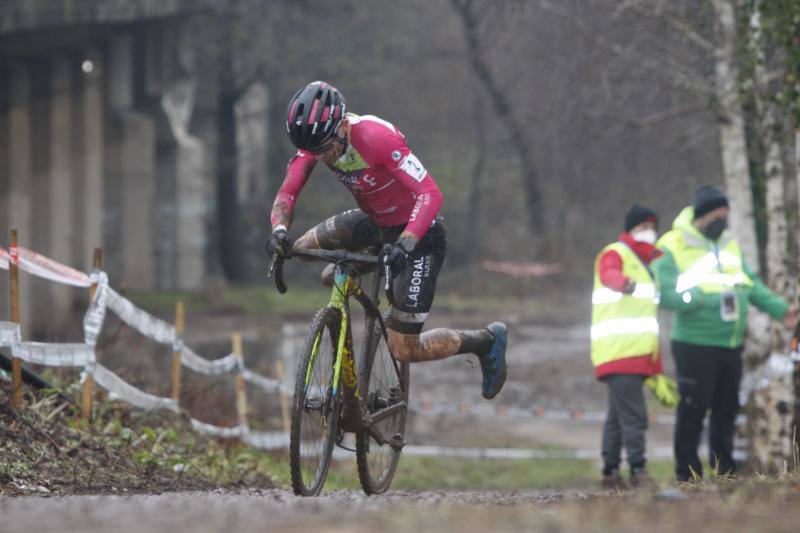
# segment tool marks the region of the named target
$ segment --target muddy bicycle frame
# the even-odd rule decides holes
[[[333,287],[328,307],[338,310],[341,316],[332,387],[331,401],[337,401],[340,390],[339,384],[344,385],[342,429],[351,432],[367,430],[377,442],[399,448],[403,447],[403,442],[395,442],[394,436],[384,436],[376,426],[378,422],[394,416],[398,411],[407,408],[407,402],[400,402],[367,414],[367,409],[362,409],[359,400],[367,401],[361,397],[352,346],[352,336],[349,298],[353,297],[360,303],[368,317],[379,322],[381,333],[386,339],[387,333],[377,299],[380,286],[381,275],[376,271],[370,293],[366,293],[348,267],[350,263],[361,263],[379,265],[379,256],[340,250],[301,250],[292,250],[292,256],[323,260],[334,263]],[[276,260],[270,270],[274,270],[277,289],[282,294],[288,291],[283,279],[283,260]],[[316,338],[304,385],[307,391],[321,336]],[[397,361],[392,355],[391,359],[402,390],[406,392],[408,385],[403,378]],[[367,341],[361,348],[361,360],[369,354],[370,344],[378,340],[367,336]],[[384,265],[383,277],[386,281],[385,290],[389,290],[392,277],[389,265]]]

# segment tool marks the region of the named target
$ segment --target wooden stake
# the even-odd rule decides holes
[[[237,360],[240,369],[235,378],[236,398],[236,404],[239,423],[240,426],[246,426],[248,423],[247,403],[245,382],[242,370],[244,368],[243,361],[243,353],[241,336],[239,332],[232,333],[232,340],[233,352]]]
[[[12,229],[10,233],[10,244],[9,251],[10,259],[9,263],[10,283],[10,313],[11,321],[20,325],[20,294],[18,265],[17,264],[19,255],[18,242],[18,233],[16,229]],[[12,357],[12,404],[14,408],[20,409],[22,404],[21,377],[21,372],[22,368],[20,358]]]
[[[281,411],[282,423],[284,431],[288,433],[290,430],[291,423],[288,399],[282,387],[279,390],[279,399]],[[283,384],[284,374],[284,365],[282,360],[278,359],[276,363],[275,373],[276,377],[281,385]]]
[[[92,410],[94,382],[91,374],[87,373],[83,385],[81,395],[81,418],[87,422],[91,420]],[[94,249],[93,260],[93,269],[100,270],[102,266],[103,250],[99,247]],[[93,283],[89,290],[89,302],[91,303],[97,289],[97,284]]]
[[[177,402],[179,401],[181,384],[181,351],[177,350],[173,350],[171,379],[172,383],[171,398]],[[176,305],[175,332],[176,338],[178,342],[182,343],[185,324],[185,310],[183,302],[179,301]]]

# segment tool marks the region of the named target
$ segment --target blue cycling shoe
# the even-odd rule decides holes
[[[495,322],[486,327],[494,337],[494,342],[490,350],[479,358],[483,374],[482,389],[482,396],[487,399],[492,399],[500,392],[507,378],[507,369],[505,361],[505,354],[507,343],[507,328],[505,324],[500,322]]]

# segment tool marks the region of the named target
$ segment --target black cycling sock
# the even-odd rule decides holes
[[[488,329],[480,329],[478,330],[458,330],[459,339],[461,343],[456,353],[473,353],[479,356],[488,353],[494,343],[494,337]]]

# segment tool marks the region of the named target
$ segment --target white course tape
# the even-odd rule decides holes
[[[9,254],[4,248],[0,247],[0,269],[7,270],[10,268],[9,258]]]
[[[177,402],[170,398],[156,396],[142,391],[126,382],[121,378],[105,367],[98,363],[95,363],[92,372],[95,382],[100,386],[119,399],[145,410],[166,409],[177,413],[179,409]]]
[[[173,326],[150,315],[119,294],[108,286],[106,299],[107,305],[122,321],[138,331],[143,335],[163,344],[172,344],[175,339],[175,330]]]
[[[411,456],[480,459],[600,459],[600,449],[568,449],[554,450],[532,449],[494,448],[482,448],[406,445],[403,449],[403,454]],[[670,447],[661,447],[659,448],[649,448],[647,452],[648,458],[671,458],[674,450]]]
[[[538,419],[564,421],[604,422],[607,415],[605,411],[583,411],[579,410],[530,408],[515,406],[495,406],[483,404],[474,405],[466,403],[459,404],[422,402],[411,402],[409,407],[410,411],[425,415],[458,414],[490,417],[497,418]],[[650,415],[650,422],[669,425],[675,423],[675,416],[671,414]]]
[[[21,336],[19,324],[12,322],[0,321],[0,346],[7,347],[21,342]]]
[[[245,381],[260,388],[266,392],[276,392],[282,390],[286,393],[285,386],[278,380],[265,377],[255,373],[245,368],[242,372]]]
[[[209,360],[202,357],[185,345],[181,346],[181,363],[188,368],[198,373],[213,376],[222,375],[231,373],[238,368],[238,364],[236,356],[232,353],[215,360]]]
[[[267,450],[283,449],[289,447],[289,434],[283,431],[269,432],[255,432],[246,427],[246,432],[241,436],[242,441],[247,444],[256,448]]]
[[[95,361],[94,346],[80,343],[58,344],[31,342],[15,343],[11,347],[12,356],[29,363],[49,366],[68,367],[82,367]]]
[[[242,426],[223,427],[205,423],[193,418],[190,418],[191,425],[197,432],[206,435],[224,438],[240,438],[247,430],[247,428]]]
[[[16,251],[18,255],[17,263],[20,269],[38,277],[44,278],[59,283],[80,287],[89,287],[92,283],[89,276],[83,272],[79,271],[23,247],[18,247]],[[12,261],[15,254],[15,250],[13,248],[9,251],[9,255]]]

